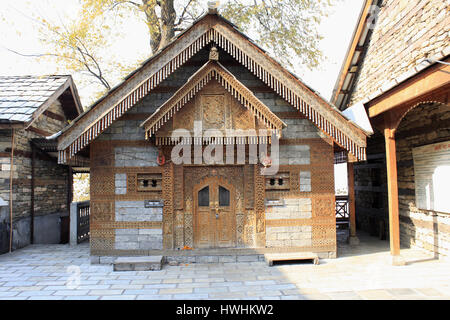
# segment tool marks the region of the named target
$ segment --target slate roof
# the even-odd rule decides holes
[[[33,113],[46,101],[62,86],[72,77],[64,75],[50,75],[48,76],[0,76],[0,121],[3,122],[7,121],[28,122],[32,120]]]

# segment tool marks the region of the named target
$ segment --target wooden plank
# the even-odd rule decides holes
[[[356,29],[348,52],[343,66],[340,74],[336,89],[331,100],[334,103],[336,103],[337,97],[341,93],[341,89],[344,83],[344,81],[351,66],[352,61],[354,56],[354,52],[359,50],[361,48],[357,45],[360,41],[360,38],[366,26],[366,21],[369,14],[372,3],[372,1],[366,1],[365,5],[363,9]]]
[[[386,148],[386,156],[388,188],[389,217],[390,239],[390,250],[392,256],[400,256],[400,242],[399,219],[398,191],[397,170],[396,149],[396,145],[394,133],[394,130],[390,128],[385,128],[384,132]]]
[[[380,97],[375,99],[368,104],[368,109],[369,117],[372,118],[377,116],[387,111],[395,108],[412,100],[417,99],[420,97],[428,94],[443,87],[450,85],[450,76],[449,78],[450,69],[449,65],[438,64],[400,85],[394,89],[387,92]]]
[[[349,205],[350,227],[350,236],[355,238],[356,234],[356,218],[355,213],[356,215],[355,204],[355,198],[354,177],[354,166],[352,162],[348,162],[347,164],[348,178],[348,191]]]
[[[273,266],[274,261],[293,261],[312,260],[315,265],[319,265],[319,259],[317,254],[310,252],[292,252],[290,253],[281,253],[265,254],[264,257],[269,266]]]

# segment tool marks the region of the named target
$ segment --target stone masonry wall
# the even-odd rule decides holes
[[[104,158],[100,156],[98,160],[99,166],[91,170],[91,180],[100,186],[99,180],[108,185],[108,196],[104,191],[97,199],[95,193],[102,190],[93,190],[93,185],[91,181],[91,204],[94,203],[92,219],[102,221],[114,221],[114,227],[103,227],[100,221],[91,234],[91,253],[96,261],[98,256],[115,255],[115,250],[132,251],[161,249],[164,242],[162,228],[156,227],[148,228],[143,225],[161,225],[162,216],[144,207],[144,200],[138,200],[139,194],[128,192],[136,173],[156,172],[158,168],[156,161],[158,153],[157,148],[152,146],[150,142],[145,141],[145,132],[139,125],[177,91],[177,89],[187,81],[190,76],[208,60],[208,50],[202,50],[187,63],[171,75],[155,90],[151,92],[121,118],[116,121],[96,139],[95,147],[108,146],[110,155]],[[260,80],[243,67],[239,65],[228,55],[221,51],[219,61],[245,85],[265,104],[274,112],[278,114],[289,125],[283,132],[283,139],[299,139],[299,144],[279,143],[284,167],[295,166],[298,174],[297,196],[287,200],[289,210],[296,210],[292,215],[308,216],[310,220],[314,205],[323,210],[319,200],[313,204],[310,196],[314,191],[314,180],[318,195],[327,196],[332,208],[324,212],[317,210],[318,214],[333,214],[334,202],[334,193],[327,194],[328,190],[321,185],[329,183],[334,191],[333,175],[313,176],[313,172],[319,172],[323,168],[328,173],[333,167],[332,147],[323,141],[324,136],[313,124],[300,116],[283,118],[284,114],[291,115],[296,113],[295,109],[265,86]],[[330,225],[333,229],[325,231],[317,229],[315,232],[311,226],[275,227],[269,231],[274,238],[268,241],[281,241],[288,246],[303,246],[311,248],[313,232],[328,235],[335,231],[335,225]],[[126,227],[126,224],[141,226],[138,228]],[[327,251],[336,253],[335,247]],[[97,160],[91,158],[91,163],[95,164]],[[295,200],[303,205],[294,205]],[[106,159],[112,158],[111,164]],[[91,157],[96,153],[91,151]],[[324,206],[327,210],[331,206]],[[284,217],[283,213],[277,217]],[[105,204],[110,201],[111,205]]]
[[[407,73],[416,72],[413,68],[428,56],[432,58],[437,55],[450,55],[450,44],[448,40],[450,35],[450,17],[448,13],[449,7],[448,1],[436,0],[386,0],[380,11],[356,86],[349,105],[356,103],[369,97],[395,79]]]
[[[402,121],[396,134],[398,181],[400,221],[400,238],[402,246],[409,246],[419,247],[433,252],[437,255],[449,256],[450,248],[450,214],[420,210],[416,207],[415,198],[415,190],[414,167],[412,152],[412,148],[450,140],[450,107],[436,104],[424,104],[410,111]],[[388,213],[386,171],[384,159],[379,159],[383,161],[377,177],[371,175],[370,168],[355,170],[355,179],[356,197],[356,216],[358,227],[375,235],[379,235],[380,221],[384,220],[385,232],[388,238]],[[384,153],[384,140],[381,134],[377,134],[369,140],[369,149],[371,153]],[[367,188],[373,184],[375,179],[381,183],[378,188],[382,199],[375,201],[375,193]],[[380,204],[380,209],[373,208],[376,201]]]
[[[415,246],[446,256],[450,256],[450,214],[419,210],[416,206],[415,195],[414,165],[412,155],[412,149],[421,146],[446,141],[450,141],[450,105],[433,105],[427,104],[416,108],[406,115],[399,127],[396,136],[398,164],[399,210],[400,210],[401,242],[405,245]]]
[[[312,242],[312,230],[311,226],[283,226],[279,227],[266,227],[266,247],[310,247]],[[301,198],[299,199],[285,199],[283,205],[279,206],[266,206],[266,220],[278,220],[301,219],[310,219],[312,216],[312,206],[311,199],[307,198]]]
[[[154,229],[115,229],[115,249],[122,250],[161,250],[163,246],[162,229],[158,228]],[[115,222],[128,222],[149,221],[162,222],[162,218],[163,212],[162,207],[145,208],[144,201],[116,201],[115,206]]]
[[[59,219],[55,225],[55,215],[60,216],[68,214],[67,201],[67,191],[68,172],[67,167],[58,165],[56,160],[49,160],[38,153],[35,162],[35,184],[34,195],[35,199],[34,214],[36,218],[35,223],[35,243],[51,241],[51,243],[59,243],[60,234]],[[31,174],[32,170],[31,159],[32,152],[30,141],[34,138],[43,138],[44,136],[30,130],[16,129],[14,141],[13,188],[13,249],[24,247],[30,243],[31,203]],[[10,157],[11,149],[11,130],[0,130],[0,197],[8,203],[8,214],[1,218],[0,222],[4,227],[0,227],[0,232],[7,232],[9,240],[9,210],[11,161]],[[33,127],[51,134],[55,133],[65,126],[65,121],[57,120],[43,114],[33,123]],[[63,117],[65,117],[60,104],[57,100],[48,110]],[[0,246],[0,252],[5,252],[5,246]],[[46,216],[49,223],[47,229]]]

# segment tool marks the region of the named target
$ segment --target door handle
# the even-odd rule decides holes
[[[216,202],[214,204],[215,216],[217,220],[219,217],[219,204],[220,203]]]

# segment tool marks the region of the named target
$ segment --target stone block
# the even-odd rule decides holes
[[[139,229],[138,231],[139,235],[162,235],[162,229]]]
[[[253,255],[238,255],[237,258],[237,262],[258,262],[259,260],[259,258],[257,254]]]
[[[90,256],[90,263],[94,265],[100,264],[100,257],[98,256]]]
[[[221,263],[235,263],[237,261],[237,257],[234,255],[231,255],[227,256],[218,256],[218,262]]]
[[[117,238],[115,244],[115,249],[120,250],[135,250],[139,249],[139,244],[136,240],[136,242],[133,242],[117,241]]]
[[[162,268],[163,256],[149,256],[147,257],[122,257],[116,258],[113,264],[114,266],[114,271],[152,271],[161,270]]]
[[[113,263],[116,258],[117,257],[107,256],[100,256],[99,263],[102,264],[113,264]]]
[[[196,259],[196,263],[218,263],[219,261],[219,257],[217,256],[197,256]]]
[[[139,233],[139,229],[116,229],[115,231],[115,235],[117,236],[128,235],[138,235]]]

